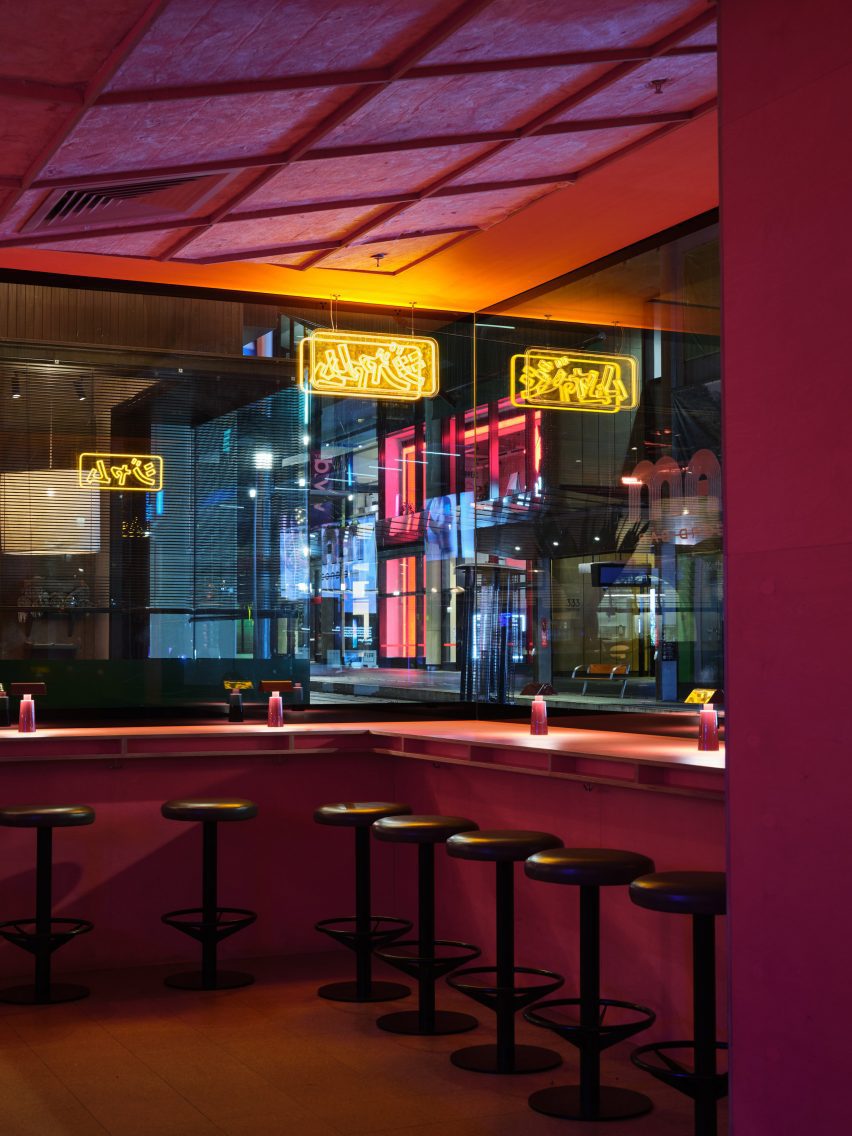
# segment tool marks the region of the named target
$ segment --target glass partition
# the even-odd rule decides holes
[[[471,711],[525,704],[539,689],[567,709],[676,707],[692,687],[722,688],[722,645],[718,252],[715,226],[705,219],[474,315],[288,299],[220,304],[221,335],[215,355],[191,349],[151,352],[15,342],[0,350],[0,653],[0,681],[46,681],[51,707],[191,708],[221,713],[229,686],[262,707],[261,680],[288,683],[287,700],[309,706],[467,703]],[[413,344],[436,343],[438,392],[410,397],[428,369]],[[344,349],[336,344],[342,332],[363,337]]]

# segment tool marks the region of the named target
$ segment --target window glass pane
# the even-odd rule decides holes
[[[255,304],[192,299],[200,330],[177,351],[168,342],[173,298],[160,297],[145,345],[133,350],[116,315],[114,343],[95,349],[45,341],[7,344],[0,354],[0,649],[0,681],[46,680],[52,706],[224,707],[226,684],[235,684],[262,709],[261,679],[297,683],[307,704],[340,706],[365,700],[523,707],[538,688],[568,708],[676,706],[692,687],[723,687],[718,247],[715,225],[688,225],[476,315],[346,305],[290,298]],[[412,335],[437,341],[439,393],[412,401],[373,396],[369,382],[354,396],[301,389],[298,360],[320,329],[387,336],[373,376],[405,387],[412,375]],[[87,301],[99,326],[109,303],[133,312],[139,295],[92,291]]]

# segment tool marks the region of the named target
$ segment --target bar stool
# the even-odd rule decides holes
[[[202,907],[175,910],[162,915],[163,922],[185,933],[200,942],[202,954],[201,971],[184,972],[166,977],[164,981],[168,987],[193,990],[233,989],[254,983],[254,976],[240,972],[219,970],[217,964],[218,943],[256,921],[256,912],[246,909],[221,907],[218,903],[218,823],[251,820],[257,816],[258,806],[252,801],[236,798],[189,798],[167,801],[161,807],[161,815],[168,820],[202,823]]]
[[[727,1050],[727,1044],[716,1040],[715,919],[726,912],[725,875],[720,872],[688,871],[650,874],[634,880],[630,886],[630,898],[638,906],[661,912],[692,916],[693,995],[693,1040],[665,1042],[638,1047],[630,1057],[634,1064],[663,1082],[691,1097],[694,1102],[694,1128],[696,1136],[717,1136],[717,1101],[727,1094],[728,1074],[717,1072],[717,1050]],[[692,1051],[693,1063],[692,1068],[675,1059],[672,1051]]]
[[[634,852],[595,848],[558,848],[536,854],[525,862],[525,872],[528,877],[542,882],[575,886],[579,889],[580,913],[580,997],[541,1002],[524,1012],[525,1020],[551,1030],[580,1050],[580,1084],[546,1088],[532,1094],[528,1100],[530,1107],[549,1116],[588,1121],[616,1120],[639,1116],[651,1110],[653,1102],[643,1094],[618,1087],[600,1086],[600,1056],[602,1051],[652,1025],[656,1016],[653,1011],[633,1003],[600,997],[600,887],[627,886],[636,877],[653,871],[653,861]],[[564,1021],[550,1017],[551,1013],[567,1007],[579,1008],[579,1020]],[[628,1020],[605,1024],[604,1016],[611,1009],[628,1012]]]
[[[34,919],[11,920],[0,924],[0,936],[34,955],[35,963],[34,984],[21,985],[0,991],[0,1001],[15,1004],[48,1004],[68,1002],[87,997],[89,989],[82,985],[51,982],[51,954],[78,935],[90,932],[94,925],[88,920],[52,917],[52,845],[53,829],[91,825],[95,819],[95,811],[89,806],[21,806],[0,807],[0,826],[36,828],[36,910]]]
[[[411,806],[389,802],[350,802],[325,805],[315,810],[314,819],[318,824],[354,828],[355,844],[355,916],[326,918],[315,924],[315,929],[333,938],[353,951],[356,957],[356,981],[334,982],[318,989],[319,996],[329,1000],[349,1002],[373,1002],[391,1000],[407,996],[411,990],[402,984],[372,979],[371,955],[374,949],[385,947],[412,929],[412,922],[398,918],[374,916],[371,912],[370,829],[374,822],[385,817],[411,814]]]
[[[517,1045],[515,1041],[515,1013],[562,986],[563,977],[548,971],[514,965],[514,864],[540,851],[561,846],[562,841],[554,835],[541,832],[506,830],[494,830],[462,833],[449,837],[446,851],[455,858],[493,862],[496,869],[496,967],[465,968],[447,979],[449,985],[496,1012],[497,1022],[497,1043],[466,1047],[451,1053],[452,1064],[476,1072],[521,1074],[543,1071],[560,1066],[562,1059],[555,1051],[537,1046]],[[522,986],[515,986],[517,975],[531,976],[542,981]],[[481,985],[480,975],[496,974],[496,985]]]
[[[448,1011],[437,1011],[435,1005],[435,981],[480,956],[479,948],[464,942],[435,938],[435,876],[434,855],[435,845],[444,843],[452,835],[477,829],[476,823],[466,818],[445,816],[386,816],[372,825],[374,837],[387,842],[415,844],[418,848],[418,940],[399,940],[375,953],[381,959],[418,981],[418,1010],[400,1011],[384,1015],[377,1020],[377,1025],[388,1032],[411,1035],[441,1035],[466,1032],[479,1024],[471,1015]]]

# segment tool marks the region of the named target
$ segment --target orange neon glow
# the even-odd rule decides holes
[[[524,416],[516,416],[509,419],[501,419],[499,422],[499,433],[504,434],[523,429],[525,422]],[[486,423],[475,428],[466,428],[464,432],[464,437],[466,442],[474,439],[479,440],[485,438],[489,435],[489,427]]]
[[[317,328],[299,343],[298,364],[300,386],[316,394],[358,397],[399,401],[416,401],[424,397],[432,397],[438,393],[438,344],[434,339],[426,337],[393,336],[368,333],[340,331]]]

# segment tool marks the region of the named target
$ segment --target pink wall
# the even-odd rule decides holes
[[[852,803],[846,662],[849,656],[852,571],[852,522],[848,486],[850,381],[846,356],[850,315],[852,152],[848,144],[852,71],[852,7],[843,0],[738,0],[722,6],[720,50],[721,134],[721,201],[723,249],[727,591],[727,721],[730,849],[733,1067],[732,1116],[737,1136],[808,1132],[828,1136],[849,1130],[848,1033],[852,1004],[849,968]]]

